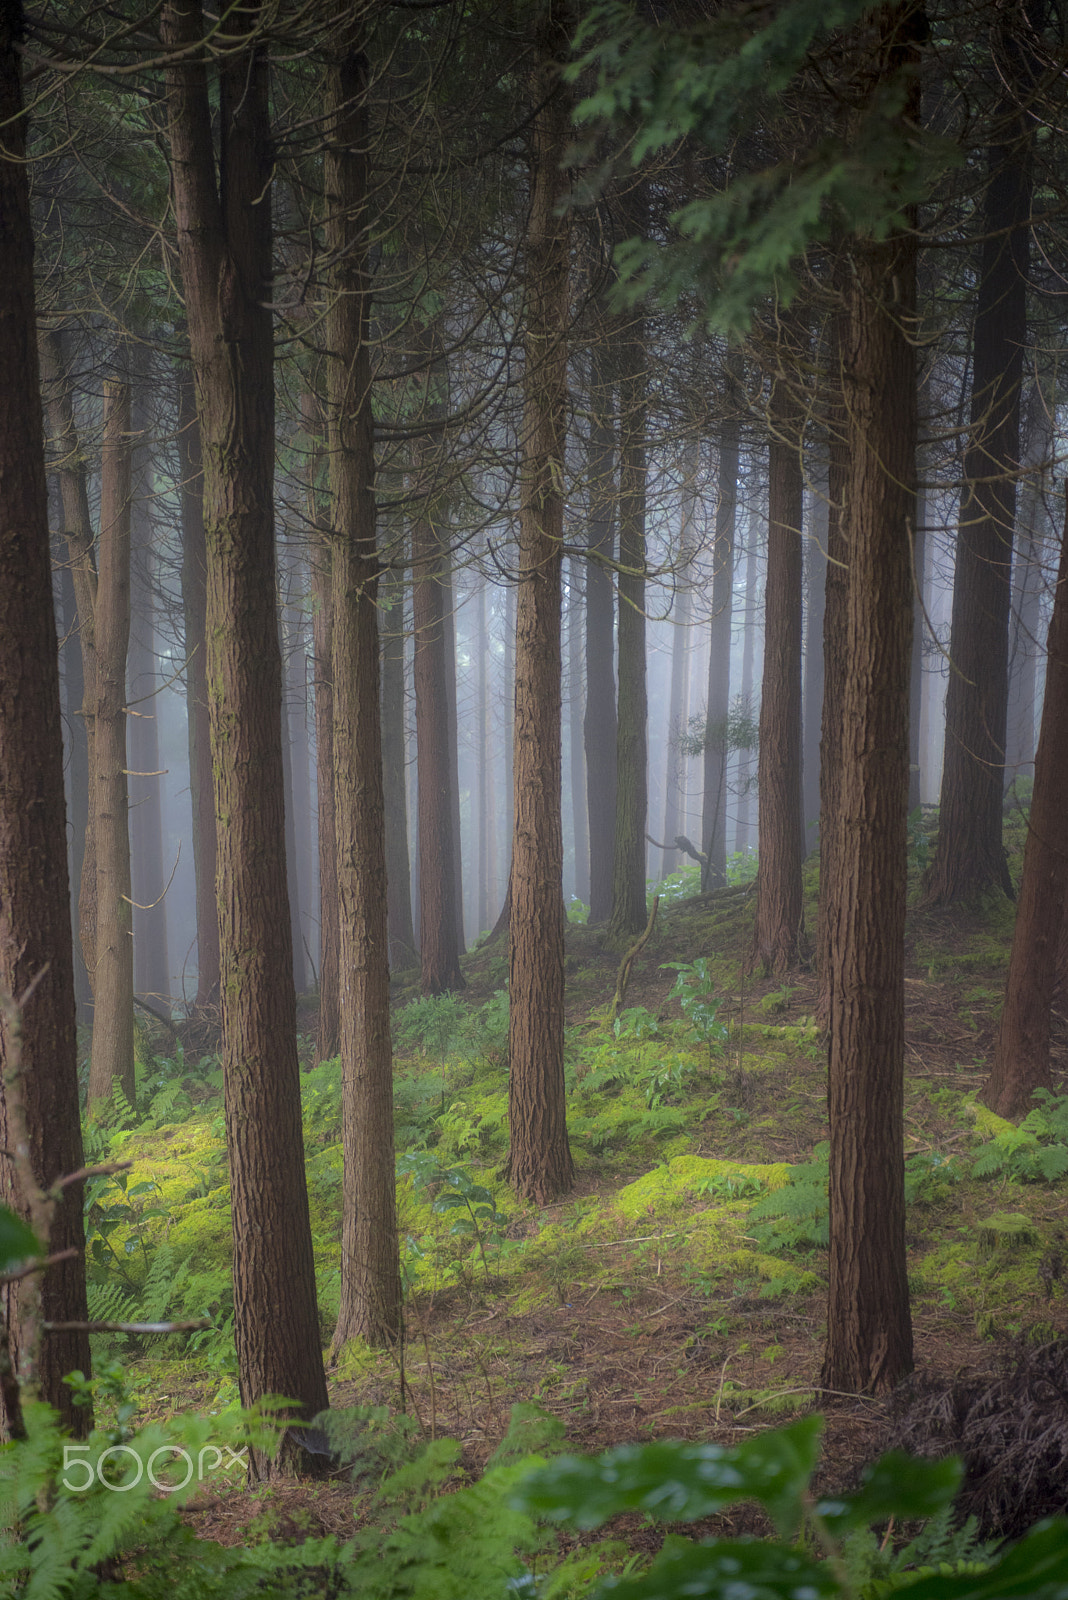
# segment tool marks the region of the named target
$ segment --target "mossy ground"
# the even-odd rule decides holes
[[[597,929],[569,928],[567,1078],[577,1182],[572,1195],[545,1209],[519,1204],[498,1175],[507,1144],[506,1018],[499,949],[480,949],[467,960],[464,1001],[421,1002],[405,977],[395,1015],[397,1151],[419,1154],[398,1185],[408,1330],[403,1354],[348,1347],[331,1375],[333,1403],[404,1407],[428,1433],[459,1438],[466,1466],[477,1467],[501,1438],[514,1402],[534,1399],[563,1420],[571,1447],[587,1450],[650,1434],[729,1437],[783,1410],[817,1403],[828,1412],[828,1471],[844,1471],[871,1453],[882,1403],[816,1395],[822,1350],[826,1256],[821,1248],[775,1249],[753,1238],[750,1211],[826,1138],[824,1050],[813,1023],[815,979],[804,967],[784,987],[745,975],[752,897],[736,893],[667,905],[631,976],[625,1026],[616,1034],[605,1019],[619,958],[602,950]],[[1000,1340],[1068,1332],[1068,1270],[1061,1276],[1066,1183],[971,1175],[976,1152],[1000,1130],[974,1100],[986,1074],[1011,939],[1012,907],[999,900],[953,917],[913,911],[908,936],[906,1091],[910,1273],[918,1366],[945,1375],[990,1364]],[[180,1119],[111,1136],[111,1150],[134,1163],[127,1184],[157,1186],[114,1226],[106,1244],[128,1273],[131,1309],[156,1260],[182,1276],[166,1315],[210,1313],[225,1332],[118,1346],[146,1412],[232,1404],[236,1391],[226,1329],[229,1226],[219,1093],[186,1081]],[[306,1151],[325,1344],[337,1302],[342,1167],[338,1068],[329,1062],[304,1074]],[[706,958],[725,1038],[702,1041],[670,997],[676,974],[663,964]],[[450,1170],[486,1193],[468,1212],[434,1208]],[[815,927],[814,878],[809,870],[807,924]],[[341,1515],[328,1493],[319,1526]],[[1057,1037],[1056,1070],[1064,1083],[1064,1037]],[[96,1276],[108,1283],[107,1255]]]

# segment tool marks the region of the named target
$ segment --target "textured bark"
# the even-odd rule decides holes
[[[282,803],[281,672],[277,636],[273,511],[274,388],[269,276],[271,264],[270,181],[272,167],[264,49],[244,32],[258,21],[255,8],[230,14],[234,34],[215,32],[215,42],[226,46],[218,73],[222,187],[216,187],[208,77],[196,50],[204,28],[199,0],[169,0],[162,13],[163,44],[179,54],[167,73],[168,116],[179,254],[193,356],[204,465],[204,511],[207,545],[207,670],[218,839],[218,890],[226,1125],[233,1215],[235,1332],[241,1399],[248,1406],[267,1393],[287,1395],[308,1417],[326,1406],[303,1151],[289,911],[286,892]],[[305,1462],[298,1440],[289,1435],[281,1459],[283,1467]]]
[[[130,629],[131,483],[130,390],[125,380],[109,379],[105,381],[95,634],[97,665],[94,774],[97,896],[96,958],[92,1052],[87,1099],[90,1112],[110,1098],[117,1079],[129,1105],[135,1103],[131,878],[128,800],[126,706],[126,666]]]
[[[452,793],[456,747],[451,732],[447,675],[455,668],[448,649],[450,634],[447,618],[451,609],[443,529],[437,524],[430,500],[417,511],[411,525],[413,581],[414,675],[417,739],[421,990],[431,996],[465,987],[459,963]],[[428,355],[426,414],[431,415],[441,407],[429,397],[432,383],[438,377]],[[429,494],[429,462],[416,472],[417,487]]]
[[[78,926],[78,902],[83,869],[88,808],[89,776],[85,721],[83,712],[84,688],[81,640],[73,577],[69,558],[63,555],[59,574],[62,611],[60,624],[61,650],[61,684],[68,812],[69,867],[71,880],[75,994],[79,1023],[92,1022],[92,990],[81,950]]]
[[[1049,523],[1045,499],[1054,452],[1051,410],[1037,383],[1031,387],[1027,409],[1023,465],[1025,476],[1021,489],[1012,596],[1012,633],[1007,730],[1006,788],[1018,776],[1033,776],[1035,752],[1036,660],[1039,652],[1040,606],[1042,587],[1041,559]]]
[[[828,565],[827,554],[829,513],[826,465],[825,460],[818,469],[812,495],[812,509],[805,549],[805,644],[803,682],[803,792],[804,847],[806,856],[817,846],[820,808],[820,764],[819,753],[824,683],[823,632]]]
[[[567,380],[569,225],[561,210],[566,180],[560,166],[569,135],[569,100],[559,75],[570,46],[569,15],[565,6],[540,13],[532,88],[531,190],[526,239],[525,383],[522,446],[518,600],[515,656],[514,823],[509,895],[511,904],[509,1128],[506,1175],[519,1195],[545,1205],[571,1188],[574,1172],[567,1135],[564,1075],[564,916],[562,892],[560,603]]]
[[[457,657],[455,588],[451,553],[446,550],[443,571],[445,640],[445,684],[448,715],[449,777],[449,814],[452,837],[453,899],[456,944],[458,956],[466,952],[463,906],[463,888],[459,775],[459,738],[456,670]]]
[[[47,500],[35,328],[32,237],[20,76],[21,9],[10,0],[0,5],[0,122],[4,129],[0,168],[0,575],[0,991],[22,1004],[20,1044],[12,1039],[10,1018],[0,1019],[0,1148],[0,1198],[27,1216],[32,1200],[19,1185],[11,1152],[25,1138],[34,1180],[43,1188],[83,1166],[79,1118],[71,924],[65,828],[58,663],[49,552]],[[47,1248],[73,1253],[38,1279],[4,1287],[14,1372],[59,1411],[63,1425],[82,1438],[91,1425],[91,1413],[74,1407],[62,1377],[72,1370],[91,1371],[87,1333],[40,1334],[37,1317],[45,1322],[86,1319],[82,1183],[66,1189],[53,1217]]]
[[[1002,1117],[1017,1117],[1028,1110],[1036,1088],[1053,1088],[1050,1061],[1050,1015],[1057,979],[1057,952],[1068,900],[1068,813],[1064,804],[1068,788],[1068,526],[1062,544],[1047,645],[1047,676],[1014,937],[1004,1002],[992,1069],[979,1098]]]
[[[152,549],[150,412],[147,390],[150,379],[146,352],[135,346],[132,352],[131,424],[133,436],[131,527],[131,630],[127,662],[128,706],[129,805],[135,992],[151,998],[155,1006],[169,1009],[170,981],[167,930],[167,869],[163,860],[162,781],[159,744],[154,579],[155,557]]]
[[[185,633],[187,717],[195,888],[198,981],[194,1012],[218,1003],[220,987],[219,925],[215,888],[217,852],[206,670],[206,626],[207,576],[203,492],[203,465],[192,372],[184,367],[178,370],[180,503],[182,538],[182,594]]]
[[[613,561],[615,548],[613,513],[615,497],[614,464],[615,437],[612,422],[612,382],[606,353],[601,344],[595,344],[591,359],[590,399],[591,415],[588,467],[590,486],[590,503],[586,571],[586,699],[584,722],[590,861],[589,920],[591,924],[606,922],[611,911],[616,802],[616,689],[614,667],[614,606],[613,583],[607,563]]]
[[[647,416],[645,319],[634,314],[631,324],[621,330],[618,361],[620,422],[618,622],[615,839],[612,904],[605,940],[607,948],[624,949],[646,926],[646,843],[648,792],[646,633],[645,620],[646,522],[646,434]]]
[[[371,215],[368,194],[367,64],[344,0],[339,0],[327,74],[328,140],[324,162],[327,251],[334,264],[326,326],[330,479],[333,508],[333,611],[335,810],[340,928],[342,1103],[344,1171],[340,1310],[331,1350],[356,1336],[377,1345],[400,1339],[402,1312],[395,1188],[384,809],[382,767],[373,430],[369,338],[371,288],[367,260]]]
[[[944,761],[936,852],[925,882],[925,901],[932,906],[952,905],[994,888],[1013,895],[1002,839],[1002,816],[1008,688],[1008,636],[1012,551],[1019,452],[1020,397],[1026,333],[1026,295],[1032,195],[1030,120],[1008,98],[1003,104],[1011,133],[989,151],[980,276],[973,340],[973,377],[969,444],[966,453],[953,599]],[[1011,77],[1017,54],[1007,23],[999,38],[1002,65]]]
[[[302,993],[310,983],[303,923],[311,908],[310,787],[307,723],[307,666],[303,635],[304,623],[300,601],[302,584],[300,554],[287,540],[283,540],[280,554],[281,638],[283,677],[282,734],[285,795],[287,881],[294,959],[294,982],[298,993]]]
[[[408,844],[408,824],[405,777],[404,580],[402,571],[386,571],[381,579],[379,591],[382,626],[382,732],[390,968],[396,971],[413,965],[418,955],[413,923]]]
[[[96,934],[96,877],[94,748],[97,687],[95,639],[96,570],[93,550],[94,544],[85,468],[75,424],[66,357],[59,334],[42,333],[40,340],[41,383],[54,459],[53,468],[59,480],[64,528],[75,591],[82,658],[83,698],[81,712],[86,740],[87,792],[79,900],[79,941],[90,984],[94,985]]]
[[[678,561],[674,581],[671,664],[664,783],[664,819],[660,836],[666,843],[661,855],[660,876],[666,878],[683,864],[683,854],[673,846],[676,837],[687,832],[684,810],[684,781],[687,759],[680,743],[688,732],[690,689],[691,622],[693,603],[693,581],[692,560],[696,542],[695,518],[696,480],[700,456],[700,440],[692,434],[683,445],[683,474]]]
[[[567,650],[568,670],[568,725],[570,772],[570,798],[573,844],[573,892],[581,903],[588,904],[590,871],[589,856],[590,843],[586,796],[587,791],[583,731],[583,671],[582,626],[584,611],[578,562],[572,557],[569,562]]]
[[[823,638],[824,685],[822,706],[819,775],[820,799],[820,841],[819,894],[817,917],[817,1019],[824,1028],[830,1020],[832,957],[832,911],[839,901],[837,889],[844,693],[850,665],[846,647],[846,618],[849,550],[849,489],[850,451],[844,410],[842,345],[847,335],[844,314],[837,314],[832,322],[830,360],[832,394],[829,403],[827,566],[824,599]]]
[[[742,706],[748,716],[752,697],[757,605],[757,550],[751,517],[746,558],[744,604],[745,623],[743,636],[742,669],[740,693]],[[750,845],[752,798],[751,780],[752,758],[749,749],[744,749],[739,754],[737,775],[738,795],[738,807],[735,848],[739,852],[747,851]]]
[[[719,445],[719,494],[716,511],[713,569],[712,612],[709,631],[709,653],[703,769],[702,841],[707,863],[702,871],[702,889],[723,886],[726,882],[726,769],[729,752],[727,727],[730,702],[730,661],[732,618],[734,551],[739,453],[739,426],[737,418],[731,418],[723,425]]]
[[[759,731],[758,778],[758,870],[754,932],[750,960],[768,973],[782,974],[797,965],[802,914],[801,704],[803,548],[801,534],[803,482],[799,449],[800,415],[782,380],[774,381],[770,403],[768,566],[765,597],[765,643]]]
[[[497,906],[496,816],[494,786],[494,759],[491,710],[488,582],[484,575],[478,586],[477,612],[478,706],[478,815],[479,819],[478,926],[480,933],[490,931]]]
[[[850,463],[846,496],[850,519],[846,630],[847,677],[845,684],[837,830],[838,874],[830,915],[830,1032],[828,1086],[830,1138],[830,1233],[827,1337],[821,1382],[828,1388],[861,1392],[888,1391],[912,1369],[913,1353],[906,1266],[903,1144],[904,934],[907,871],[908,725],[913,599],[910,525],[915,513],[916,378],[915,367],[915,235],[901,231],[880,242],[859,240],[853,250],[844,374]],[[901,5],[877,13],[876,81],[899,64],[916,68],[905,78],[906,116],[919,120],[919,71],[909,44],[920,17],[917,8]]]

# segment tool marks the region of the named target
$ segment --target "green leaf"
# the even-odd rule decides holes
[[[781,1430],[757,1435],[736,1447],[670,1442],[620,1447],[595,1458],[561,1457],[523,1483],[513,1505],[556,1522],[569,1521],[581,1528],[594,1528],[618,1513],[639,1510],[669,1521],[695,1520],[741,1500],[754,1499],[764,1505],[781,1535],[790,1535],[801,1522],[801,1497],[816,1463],[822,1419],[812,1415]]]
[[[0,1205],[0,1272],[6,1272],[29,1258],[43,1256],[46,1252],[28,1225],[6,1206]]]
[[[681,1540],[671,1540],[643,1576],[617,1583],[601,1592],[615,1600],[691,1600],[695,1596],[730,1596],[734,1600],[821,1600],[841,1593],[833,1571],[826,1563],[817,1563],[796,1549],[770,1541],[715,1541],[697,1546]]]
[[[913,1458],[901,1452],[889,1452],[871,1466],[859,1493],[818,1502],[816,1512],[837,1534],[840,1529],[863,1527],[894,1517],[900,1520],[930,1518],[951,1504],[961,1482],[964,1467],[956,1457],[933,1460]]]
[[[1068,1520],[1060,1517],[1041,1521],[1017,1544],[982,1574],[954,1576],[935,1574],[903,1587],[899,1592],[910,1600],[1068,1600]]]

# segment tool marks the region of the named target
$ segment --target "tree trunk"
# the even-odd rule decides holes
[[[451,553],[446,550],[443,571],[445,638],[445,685],[448,716],[449,770],[449,813],[452,838],[453,886],[453,903],[457,956],[463,955],[466,950],[464,923],[459,776],[459,738],[456,670],[457,666],[456,616],[455,588]]]
[[[62,561],[60,576],[62,600],[62,625],[61,674],[64,712],[65,756],[68,790],[69,869],[71,881],[75,995],[79,1023],[90,1023],[92,1015],[92,990],[81,950],[78,926],[78,905],[84,862],[88,812],[89,776],[84,708],[84,683],[80,625],[70,558]]]
[[[684,743],[689,731],[691,627],[694,576],[692,562],[696,542],[695,531],[696,483],[700,457],[700,441],[695,433],[684,440],[679,548],[674,580],[671,662],[664,784],[664,818],[661,836],[665,844],[661,857],[660,876],[665,879],[683,864],[683,855],[674,845],[675,837],[688,831],[685,819],[685,779],[687,759]]]
[[[568,606],[568,720],[570,771],[570,799],[573,838],[574,894],[581,903],[589,904],[590,854],[589,826],[586,805],[587,790],[583,728],[583,669],[582,628],[584,609],[578,560],[572,556],[569,561]]]
[[[204,507],[203,465],[192,372],[184,366],[178,370],[180,504],[183,552],[181,578],[185,634],[187,716],[195,887],[198,980],[194,1014],[218,1003],[220,995],[219,923],[215,888],[217,851],[206,668],[207,653],[206,632],[207,577]]]
[[[858,239],[853,247],[845,376],[850,466],[845,500],[849,508],[849,562],[846,602],[846,656],[849,666],[844,688],[839,802],[836,815],[837,882],[830,911],[830,1031],[828,1085],[830,1137],[830,1236],[827,1338],[821,1382],[828,1388],[867,1393],[891,1389],[913,1368],[913,1349],[906,1268],[903,1135],[904,945],[909,747],[909,687],[913,607],[911,523],[915,513],[916,383],[915,358],[915,233],[901,229],[881,241]],[[906,68],[904,116],[912,126],[919,118],[918,8],[908,3],[876,13],[879,55],[873,65],[873,94],[900,68]]]
[[[803,545],[801,535],[803,483],[800,455],[800,414],[782,379],[774,380],[770,404],[768,565],[765,598],[765,639],[758,754],[758,869],[754,934],[750,959],[766,973],[782,974],[797,966],[802,915],[801,706]]]
[[[1035,750],[1036,674],[1042,584],[1041,561],[1047,526],[1046,495],[1054,452],[1051,410],[1038,384],[1032,386],[1028,400],[1023,465],[1025,475],[1020,496],[1019,534],[1013,574],[1012,629],[1007,736],[1006,788],[1016,777],[1033,777]]]
[[[735,529],[739,456],[739,421],[733,416],[723,424],[719,445],[719,483],[713,552],[712,616],[710,620],[708,677],[703,765],[703,798],[702,837],[706,863],[702,873],[702,889],[726,884],[726,770],[729,751],[730,667]]]
[[[831,397],[828,404],[828,487],[827,564],[822,641],[824,674],[819,772],[820,802],[820,856],[817,919],[817,1018],[822,1028],[829,1024],[831,1005],[833,912],[838,904],[838,888],[843,720],[845,688],[851,665],[846,648],[848,572],[850,542],[847,497],[849,491],[850,451],[844,402],[844,344],[848,334],[845,311],[836,310],[832,319],[829,361]],[[838,292],[845,294],[844,274]]]
[[[82,657],[83,696],[81,714],[86,742],[87,788],[81,879],[79,887],[79,941],[90,985],[95,987],[96,938],[95,747],[97,680],[95,638],[96,570],[93,552],[94,540],[89,505],[85,466],[75,425],[68,368],[60,335],[46,332],[40,338],[41,380],[61,497],[65,533],[75,590]]]
[[[828,531],[829,517],[827,463],[824,456],[817,466],[811,498],[812,509],[808,537],[805,542],[805,642],[803,688],[803,795],[804,849],[806,856],[817,846],[820,811],[820,758],[819,753],[824,684],[823,634],[828,563]]]
[[[645,318],[634,312],[630,325],[622,331],[619,349],[619,385],[620,429],[618,627],[615,842],[612,905],[605,937],[606,947],[624,949],[646,926],[647,709],[645,601],[646,441],[647,412]]]
[[[0,122],[4,129],[0,171],[0,416],[0,989],[6,1009],[0,1019],[0,1147],[0,1196],[24,1215],[32,1214],[36,1197],[26,1194],[10,1152],[24,1144],[33,1182],[42,1189],[83,1166],[79,1116],[71,924],[63,794],[63,761],[56,634],[52,598],[44,453],[35,334],[33,248],[20,77],[21,8],[7,0],[0,10]],[[46,1248],[71,1254],[40,1277],[4,1287],[13,1369],[53,1406],[76,1438],[87,1436],[92,1412],[74,1406],[62,1378],[74,1369],[90,1373],[89,1339],[85,1332],[41,1334],[40,1321],[85,1321],[86,1309],[82,1183],[67,1187],[55,1209]]]
[[[544,1205],[570,1189],[574,1169],[567,1136],[564,1073],[564,917],[562,892],[560,607],[567,380],[569,223],[561,208],[567,190],[562,158],[570,135],[569,96],[559,76],[570,47],[570,19],[566,5],[539,13],[532,91],[531,193],[526,238],[525,388],[522,445],[518,607],[515,650],[514,823],[509,895],[511,902],[509,1127],[511,1139],[505,1174],[519,1195]]]
[[[449,652],[451,599],[444,533],[435,520],[431,480],[433,467],[424,457],[425,441],[417,441],[416,489],[425,497],[411,523],[413,579],[414,679],[417,729],[421,988],[424,994],[435,995],[465,987],[459,963],[452,795],[456,746],[452,733],[447,676],[456,669]],[[424,339],[424,415],[428,420],[442,409],[433,392],[442,377],[433,353],[434,331],[429,329]]]
[[[945,907],[998,888],[1011,897],[1013,892],[1002,840],[1011,566],[1019,450],[1020,397],[1026,332],[1026,297],[1032,192],[1030,121],[1013,95],[1000,106],[1009,135],[989,150],[979,288],[974,331],[970,436],[966,454],[953,600],[944,761],[936,852],[925,881],[926,904]],[[1006,23],[998,29],[1004,66],[1022,88],[1017,50]]]
[[[130,627],[131,478],[130,393],[126,380],[106,379],[105,383],[95,635],[97,655],[97,698],[95,722],[95,811],[97,894],[96,962],[92,1051],[87,1100],[90,1113],[110,1099],[117,1079],[128,1104],[135,1104],[131,874],[128,805],[126,710],[126,666]]]
[[[478,804],[479,827],[478,926],[480,934],[490,931],[497,904],[497,857],[494,770],[494,742],[492,736],[488,580],[483,573],[478,589]]]
[[[740,696],[744,716],[750,716],[753,688],[753,666],[755,653],[757,602],[757,551],[753,525],[755,518],[751,515],[749,521],[749,533],[746,553],[744,623]],[[735,838],[735,850],[741,853],[748,852],[750,844],[752,800],[751,783],[752,757],[747,747],[739,752],[737,776],[738,792],[738,817]]]
[[[299,603],[300,563],[296,550],[287,548],[287,541],[283,538],[279,559],[280,593],[280,644],[282,660],[282,726],[287,884],[294,958],[294,982],[297,993],[302,994],[309,984],[303,927],[306,904],[311,900],[309,864],[310,806],[306,717],[307,673],[303,640],[303,625]]]
[[[413,923],[408,842],[408,822],[405,775],[404,578],[401,570],[386,570],[380,582],[379,595],[382,624],[382,733],[390,969],[399,970],[412,966],[418,956]]]
[[[1015,930],[1005,996],[992,1069],[979,1098],[1002,1117],[1018,1117],[1028,1110],[1035,1089],[1053,1087],[1050,1066],[1050,1016],[1057,976],[1057,951],[1068,898],[1068,831],[1064,798],[1068,791],[1068,524],[1066,520],[1047,644],[1047,676]]]
[[[590,862],[589,923],[607,922],[612,906],[612,868],[614,848],[616,804],[616,691],[614,667],[614,604],[612,576],[607,565],[614,557],[613,507],[615,498],[612,382],[606,349],[595,343],[591,357],[590,398],[591,419],[588,462],[590,503],[586,569],[586,700],[584,722]]]
[[[204,506],[208,562],[207,622],[209,699],[218,837],[218,888],[226,1123],[231,1185],[234,1253],[235,1338],[241,1399],[248,1406],[266,1394],[285,1394],[309,1417],[326,1406],[303,1151],[291,938],[285,876],[281,723],[281,665],[278,651],[273,516],[274,388],[269,279],[271,268],[270,182],[272,167],[264,48],[251,34],[259,18],[255,8],[232,14],[213,39],[221,48],[219,116],[222,186],[216,191],[207,71],[196,53],[204,32],[199,0],[167,0],[162,15],[163,44],[177,55],[167,72],[168,114],[179,255],[192,346],[204,463]],[[304,1453],[292,1433],[284,1445],[282,1466],[304,1463]]]
[[[155,1005],[169,1011],[170,995],[166,893],[168,873],[163,860],[163,788],[158,727],[157,660],[155,617],[153,533],[151,507],[152,477],[148,388],[150,378],[146,353],[134,347],[133,389],[131,398],[133,439],[131,525],[131,629],[127,663],[130,849],[133,910],[134,991],[151,999]]]
[[[335,815],[340,916],[341,1032],[344,1175],[340,1311],[331,1352],[356,1336],[376,1346],[400,1340],[402,1315],[395,1186],[384,808],[382,770],[373,429],[369,337],[371,292],[367,256],[372,225],[368,188],[367,63],[343,0],[338,0],[335,31],[327,72],[328,127],[324,167],[327,251],[334,265],[327,316],[329,457],[335,533],[333,553]]]

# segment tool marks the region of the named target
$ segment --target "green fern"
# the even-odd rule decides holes
[[[747,1225],[752,1236],[764,1250],[773,1251],[793,1249],[826,1248],[829,1242],[829,1205],[828,1198],[829,1164],[828,1146],[824,1143],[817,1147],[809,1161],[792,1167],[788,1183],[759,1200],[749,1213]]]

